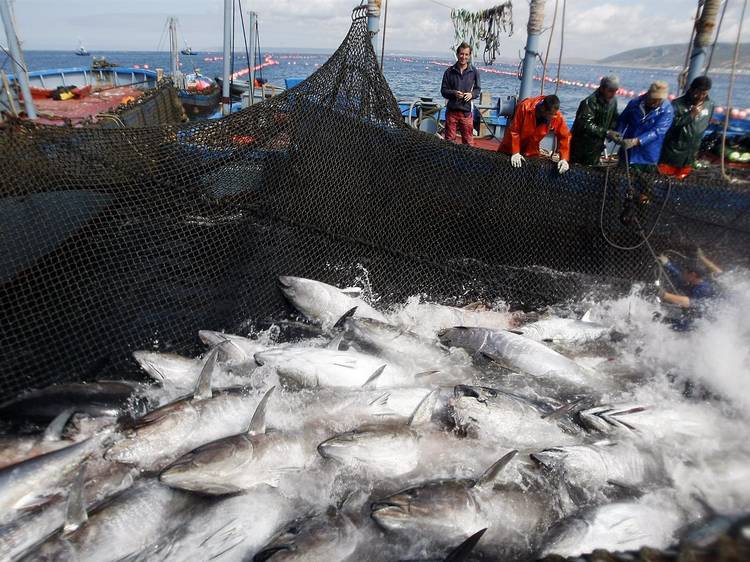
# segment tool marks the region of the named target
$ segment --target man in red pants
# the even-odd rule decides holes
[[[463,143],[473,147],[473,115],[472,100],[478,98],[481,90],[479,74],[476,68],[469,63],[472,51],[472,47],[463,41],[456,50],[457,62],[446,70],[442,80],[441,95],[448,100],[446,108],[446,118],[444,139],[454,141],[456,137],[456,129],[459,129]]]

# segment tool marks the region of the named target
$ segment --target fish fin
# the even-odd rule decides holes
[[[427,377],[440,373],[440,370],[429,370],[427,371],[419,372],[414,375],[415,378]]]
[[[69,408],[64,410],[55,417],[45,430],[43,437],[43,441],[60,441],[62,437],[62,433],[67,423],[76,410],[73,408]]]
[[[464,562],[488,528],[484,528],[469,537],[457,547],[449,553],[443,562]]]
[[[408,424],[410,427],[414,427],[422,425],[429,424],[431,420],[433,411],[437,401],[438,393],[438,389],[435,389],[425,396],[415,410],[409,420]]]
[[[581,316],[580,321],[585,322],[592,322],[592,311],[593,310],[589,309]]]
[[[388,365],[384,364],[375,371],[362,386],[362,388],[375,388],[375,382],[380,376],[384,371],[387,366]]]
[[[336,321],[332,327],[332,329],[342,329],[347,319],[353,317],[356,312],[358,307],[356,306],[346,312]]]
[[[516,450],[512,450],[509,452],[496,462],[484,472],[474,485],[475,488],[480,488],[492,485],[496,477],[515,456],[519,452]]]
[[[718,515],[717,511],[707,500],[702,492],[697,491],[690,494],[690,497],[698,503],[705,512],[706,517],[714,517]]]
[[[585,400],[584,398],[579,398],[568,403],[552,411],[541,416],[543,420],[544,419],[548,419],[553,420],[561,418],[576,412],[578,408]]]
[[[339,351],[340,345],[342,344],[343,338],[343,334],[340,334],[335,337],[327,344],[326,348],[330,350]]]
[[[358,287],[345,287],[347,288],[340,289],[340,292],[350,297],[354,298],[358,298],[360,297],[362,293],[362,289]]]
[[[367,405],[371,406],[386,406],[391,395],[389,392],[385,392],[385,393],[379,396],[373,400]]]
[[[66,505],[66,512],[63,530],[64,535],[69,534],[75,531],[88,520],[84,497],[85,477],[86,467],[84,463],[80,468],[76,477],[70,489]]]
[[[193,395],[193,400],[197,401],[212,398],[212,391],[211,386],[213,373],[217,365],[218,348],[214,348],[209,352],[197,382]]]
[[[275,389],[275,385],[265,393],[257,406],[250,423],[247,433],[251,435],[258,435],[266,433],[266,425],[265,420],[267,403],[271,395]]]

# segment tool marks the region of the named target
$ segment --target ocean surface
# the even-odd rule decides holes
[[[636,95],[645,90],[652,81],[659,79],[666,80],[670,85],[670,91],[674,93],[677,87],[677,72],[669,69],[617,68],[599,65],[563,64],[559,78],[569,83],[561,84],[557,93],[561,100],[563,111],[572,115],[576,110],[579,102],[591,92],[603,75],[614,72],[620,76],[622,88]],[[395,56],[386,55],[384,63],[384,73],[397,99],[409,99],[417,97],[428,97],[439,100],[441,78],[446,67],[454,62],[448,58],[403,55]],[[268,51],[263,53],[262,60],[267,56],[278,63],[267,66],[258,73],[272,84],[284,86],[284,78],[303,78],[308,76],[327,60],[330,53],[301,53]],[[516,75],[517,65],[497,62],[492,66],[479,65],[483,91],[491,93],[493,101],[517,94],[520,83]],[[72,51],[26,51],[25,56],[28,67],[33,70],[90,65],[91,57],[76,56]],[[165,52],[94,52],[93,55],[103,56],[109,61],[124,66],[147,66],[151,68],[169,68],[169,54]],[[221,76],[223,68],[222,54],[217,52],[202,52],[193,56],[181,56],[182,72],[191,72],[196,68],[209,77]],[[737,75],[730,106],[747,112],[750,118],[750,75]],[[715,73],[712,97],[719,106],[726,106],[729,75]],[[233,66],[235,73],[247,67],[247,60],[244,54],[236,54]],[[5,55],[0,54],[0,66],[7,71],[11,65]],[[557,66],[551,64],[546,75],[554,78],[557,73]],[[546,83],[544,93],[555,93],[555,84]],[[624,106],[630,98],[621,96],[619,105]],[[534,81],[538,93],[541,82]],[[541,65],[535,74],[541,75]]]

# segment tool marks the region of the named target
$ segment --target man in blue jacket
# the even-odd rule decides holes
[[[463,143],[473,147],[473,129],[472,100],[478,98],[481,90],[479,74],[476,68],[469,63],[472,51],[472,47],[463,41],[456,50],[457,62],[446,70],[442,79],[441,94],[447,101],[444,139],[452,141],[456,138],[456,128],[458,127]]]
[[[637,172],[658,173],[657,166],[665,136],[673,121],[673,106],[669,103],[665,103],[668,97],[668,84],[663,81],[654,81],[646,93],[630,101],[618,119],[617,131],[623,135],[619,157],[619,163],[624,167],[626,155],[630,168]]]

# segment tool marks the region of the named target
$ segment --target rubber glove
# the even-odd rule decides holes
[[[666,255],[662,254],[658,256],[658,260],[660,261],[662,265],[667,265],[668,262],[669,264],[669,259]]]
[[[512,166],[515,167],[521,167],[525,159],[520,153],[516,153],[511,156],[511,157],[510,161]]]
[[[563,159],[562,159],[558,161],[557,168],[559,173],[562,174],[566,173],[569,169],[569,165],[567,161]]]
[[[627,138],[623,140],[622,139],[621,143],[623,147],[627,150],[638,145],[639,143],[639,139],[637,138]]]

